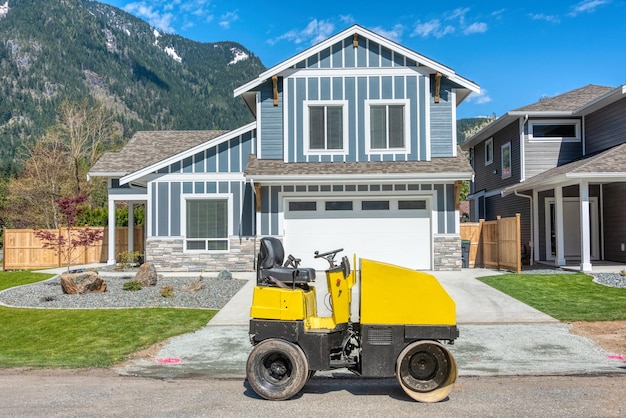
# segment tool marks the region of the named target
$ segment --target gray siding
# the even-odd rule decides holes
[[[612,183],[603,185],[603,194],[604,198],[603,207],[603,219],[605,223],[604,232],[604,252],[606,260],[626,263],[626,251],[622,251],[621,245],[626,245],[626,208],[624,196],[626,196],[626,183]]]
[[[282,77],[278,83],[278,106],[274,106],[273,99],[273,88],[271,80],[264,84],[261,88],[259,93],[261,106],[260,131],[261,131],[259,136],[263,139],[260,145],[260,157],[270,159],[283,159],[283,104],[284,106],[282,87]]]
[[[440,88],[440,99],[439,103],[434,103],[434,94],[431,98],[430,109],[431,143],[431,157],[445,157],[453,155],[453,149],[456,145],[453,140],[453,131],[456,127],[453,124],[453,106],[457,106],[453,99],[452,88],[452,84],[442,81]],[[431,91],[434,92],[434,76],[432,82]]]
[[[521,174],[518,121],[515,121],[496,133],[493,137],[493,161],[490,165],[485,165],[485,140],[474,147],[474,160],[473,165],[475,173],[474,191],[489,190],[502,188],[519,182]],[[512,170],[511,177],[504,179],[502,177],[502,167],[501,150],[502,146],[510,141],[511,144]]]
[[[619,144],[626,142],[626,98],[621,100],[586,117],[585,120],[586,144],[586,153],[589,154],[604,150]]]
[[[549,141],[541,140],[530,141],[528,133],[528,122],[525,126],[524,138],[526,169],[526,178],[531,178],[536,175],[555,167],[568,163],[582,156],[582,141],[576,142]]]

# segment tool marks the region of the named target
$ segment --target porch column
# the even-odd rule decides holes
[[[564,266],[566,262],[564,254],[564,237],[563,230],[564,232],[563,217],[563,195],[561,186],[557,186],[555,189],[555,202],[556,244],[556,265],[560,266]]]
[[[580,193],[580,223],[581,238],[580,236],[581,244],[581,263],[580,265],[581,271],[587,272],[591,272],[592,268],[590,253],[591,250],[590,245],[590,222],[589,187],[587,180],[581,180],[579,187]]]
[[[115,256],[115,231],[116,223],[115,204],[115,200],[109,197],[108,202],[108,257],[107,264],[112,265],[116,263]]]
[[[127,251],[130,252],[134,250],[134,202],[130,201],[128,203],[128,226],[127,230],[128,236],[127,240],[128,242],[128,246]]]

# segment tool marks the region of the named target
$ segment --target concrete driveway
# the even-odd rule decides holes
[[[457,321],[460,331],[460,338],[450,348],[457,362],[460,375],[540,375],[626,372],[623,363],[612,359],[609,354],[588,339],[569,333],[570,325],[558,321],[478,281],[476,277],[500,274],[495,271],[483,269],[466,269],[453,272],[432,272],[457,303]],[[117,369],[120,374],[163,378],[196,375],[218,378],[245,378],[245,363],[251,348],[248,335],[249,312],[255,280],[254,273],[234,273],[235,277],[250,280],[211,321],[206,327],[194,333],[172,338],[161,348],[155,358],[141,359],[124,364]],[[323,296],[326,292],[324,280],[318,279],[318,311],[321,316],[327,310],[323,304]],[[358,314],[358,307],[354,306],[352,314],[354,321]],[[334,371],[327,374],[333,375],[343,371]],[[323,272],[317,277],[324,278]],[[353,300],[358,300],[357,294]]]

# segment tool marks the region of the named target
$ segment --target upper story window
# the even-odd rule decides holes
[[[366,143],[368,147],[368,151],[375,152],[408,152],[408,148],[407,144],[409,136],[408,131],[408,103],[405,101],[376,101],[367,101],[368,111],[366,114]]]
[[[493,138],[489,138],[489,139],[485,141],[485,165],[489,165],[489,164],[493,163],[493,157],[494,153],[493,146]]]
[[[502,177],[503,179],[511,177],[512,173],[511,143],[509,142],[503,145],[501,149],[502,173]]]
[[[529,140],[552,141],[559,141],[578,142],[581,140],[580,129],[580,121],[576,120],[538,120],[529,122]]]
[[[346,149],[347,127],[346,129],[347,118],[345,114],[347,107],[343,102],[308,102],[305,106],[305,120],[307,125],[305,127],[305,135],[307,135],[307,151],[314,153],[344,153]]]

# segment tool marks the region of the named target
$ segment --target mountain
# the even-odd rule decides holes
[[[484,116],[480,117],[457,119],[457,142],[460,146],[468,138],[474,135],[481,129],[492,122],[496,120],[496,115],[494,114],[491,116]]]
[[[7,0],[0,0],[0,175],[12,174],[19,166],[24,146],[37,140],[57,119],[58,108],[62,102],[99,99],[113,112],[127,139],[138,130],[178,129],[183,130],[210,129],[232,129],[251,121],[252,117],[241,100],[232,96],[233,89],[246,83],[265,70],[261,61],[243,46],[233,42],[199,43],[174,35],[161,33],[145,22],[115,7],[88,0]]]

